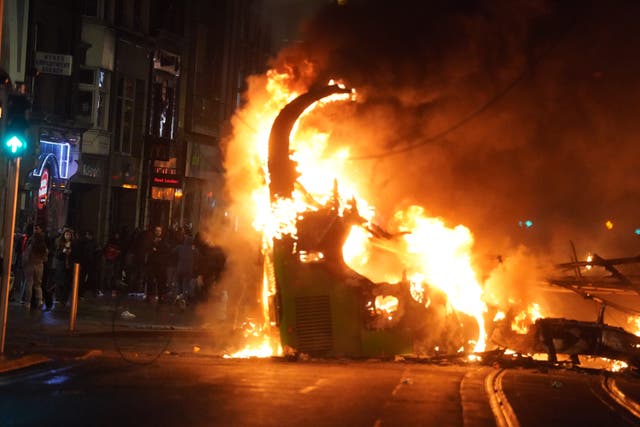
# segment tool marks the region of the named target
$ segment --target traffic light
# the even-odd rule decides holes
[[[10,91],[5,88],[2,94],[2,151],[5,156],[12,157],[20,157],[26,152],[28,144],[29,112],[31,107],[31,103],[26,94],[17,92]]]
[[[518,221],[518,226],[521,228],[529,228],[533,227],[533,221],[529,219],[528,220],[524,220]]]

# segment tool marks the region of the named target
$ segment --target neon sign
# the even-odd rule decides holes
[[[69,143],[62,143],[43,140],[40,140],[40,149],[41,155],[46,154],[46,156],[41,163],[40,170],[36,169],[33,174],[35,176],[41,176],[46,163],[50,159],[54,159],[57,161],[57,165],[59,178],[65,179],[69,179],[69,165],[70,161],[71,147]]]

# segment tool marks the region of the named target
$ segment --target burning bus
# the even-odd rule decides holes
[[[393,282],[374,282],[348,265],[344,258],[344,248],[352,233],[364,233],[367,239],[392,249],[394,241],[411,238],[411,230],[399,230],[393,233],[384,230],[362,215],[355,197],[345,200],[340,195],[339,182],[335,179],[330,196],[320,201],[297,180],[296,164],[290,157],[290,134],[300,115],[312,105],[324,98],[343,95],[351,96],[352,90],[336,84],[310,90],[285,106],[274,121],[269,138],[269,190],[271,203],[276,211],[279,204],[298,203],[290,229],[272,241],[273,246],[267,259],[267,281],[272,289],[268,302],[270,320],[278,327],[281,344],[286,353],[302,353],[314,356],[385,357],[414,352],[419,345],[451,352],[473,350],[482,338],[482,307],[478,306],[476,318],[452,309],[445,293],[436,287],[431,286],[404,265],[396,273],[397,280]]]
[[[235,139],[249,145],[237,150],[230,162],[250,159],[247,154],[259,156],[259,162],[247,161],[251,169],[259,165],[261,178],[252,180],[246,169],[236,174],[250,197],[242,200],[243,206],[254,203],[253,224],[261,236],[262,270],[261,321],[246,322],[245,335],[254,336],[243,349],[230,357],[241,357],[281,355],[364,358],[403,355],[464,357],[486,351],[487,339],[493,349],[524,355],[546,353],[548,362],[557,363],[557,355],[568,354],[574,362],[578,354],[622,360],[633,366],[640,364],[640,342],[633,334],[604,324],[604,318],[589,322],[545,316],[535,301],[512,301],[508,294],[511,276],[500,278],[506,284],[500,299],[494,298],[496,289],[487,289],[487,279],[482,286],[472,263],[473,237],[469,229],[461,225],[449,228],[442,219],[428,216],[425,209],[416,205],[397,210],[381,227],[376,221],[375,209],[359,194],[352,182],[358,171],[347,165],[348,155],[337,150],[327,155],[328,135],[305,123],[305,116],[336,102],[335,109],[356,99],[355,91],[335,83],[296,92],[286,88],[288,75],[267,72],[266,97],[249,114],[240,112],[238,128],[252,130],[250,135]],[[546,286],[573,286],[572,291],[584,297],[582,278],[576,283],[546,278]],[[588,268],[587,264],[573,263],[570,268]],[[608,272],[614,268],[605,262]]]

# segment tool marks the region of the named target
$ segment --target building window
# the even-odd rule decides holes
[[[84,67],[79,70],[79,77],[77,113],[78,117],[91,123],[93,128],[104,129],[108,129],[108,118],[110,79],[110,72],[101,69]]]
[[[106,0],[82,0],[82,15],[97,18],[103,20],[105,19],[105,14]]]
[[[152,135],[163,138],[172,139],[175,137],[175,131],[176,119],[175,115],[176,111],[175,107],[176,95],[176,90],[172,87],[173,81],[163,80],[153,83],[152,105],[151,126],[150,131]]]
[[[116,115],[118,122],[116,126],[116,151],[135,156],[139,156],[142,147],[141,142],[143,138],[143,131],[145,100],[145,80],[132,78],[125,76],[120,76],[118,83],[118,94]]]

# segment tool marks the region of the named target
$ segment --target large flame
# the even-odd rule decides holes
[[[343,257],[350,267],[373,280],[380,279],[392,284],[404,279],[410,279],[413,298],[428,306],[429,301],[422,301],[426,287],[434,287],[445,293],[451,306],[456,310],[475,318],[478,325],[478,336],[474,343],[474,351],[484,350],[486,337],[483,317],[486,307],[482,299],[482,289],[472,266],[472,254],[473,236],[469,229],[461,225],[449,228],[442,219],[429,217],[422,207],[414,206],[397,212],[389,224],[383,224],[399,237],[383,244],[362,227],[353,228],[343,248]],[[263,252],[268,265],[273,241],[285,235],[296,236],[296,221],[301,212],[317,209],[310,199],[323,204],[337,195],[339,206],[346,206],[354,199],[361,216],[371,222],[375,216],[375,208],[359,196],[357,170],[348,160],[349,150],[331,150],[331,155],[326,154],[330,135],[326,129],[321,131],[302,124],[304,120],[298,120],[292,132],[291,148],[293,152],[291,158],[297,162],[298,185],[290,199],[270,200],[268,188],[268,140],[271,125],[282,108],[301,93],[288,89],[292,76],[269,71],[266,86],[269,102],[251,103],[237,115],[234,126],[249,126],[253,131],[253,144],[244,143],[251,152],[247,157],[257,157],[265,179],[252,192],[253,226],[263,234]],[[271,337],[268,302],[275,289],[273,274],[269,267],[265,267],[263,282],[264,323],[257,328],[267,337]],[[247,349],[234,355],[238,357],[271,355],[279,347],[267,338],[253,351]],[[395,262],[386,266],[370,262],[370,255],[374,249],[381,249],[393,255]],[[312,105],[306,110],[302,117],[328,102],[343,101],[354,98],[356,93],[334,95]],[[376,303],[379,311],[390,314],[395,310],[397,301],[381,300]]]

